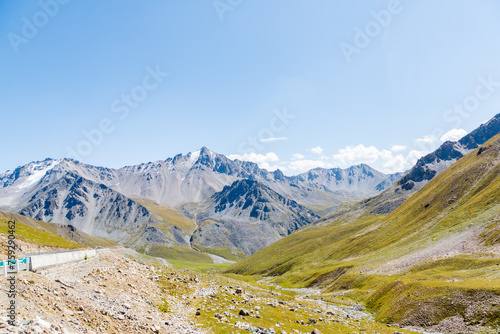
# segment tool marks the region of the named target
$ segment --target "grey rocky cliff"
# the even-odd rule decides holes
[[[190,218],[208,208],[207,203],[217,201],[220,207],[236,192],[246,185],[255,184],[250,188],[257,191],[245,195],[247,199],[252,201],[252,211],[242,210],[234,204],[218,211],[202,213],[225,224],[231,235],[231,247],[241,247],[249,254],[315,220],[315,215],[302,205],[333,208],[348,200],[362,198],[380,191],[381,184],[391,182],[391,176],[379,172],[365,165],[356,166],[346,169],[316,169],[294,177],[285,176],[280,170],[272,172],[260,168],[255,163],[229,159],[223,155],[203,148],[194,152],[160,161],[114,169],[89,165],[69,159],[55,160],[49,159],[39,162],[33,162],[0,175],[0,209],[15,212],[46,221],[64,224],[70,224],[87,233],[141,249],[155,243],[169,246],[178,245],[188,245],[193,231],[184,229],[169,223],[137,202],[144,198],[169,208],[180,209]],[[210,245],[222,246],[228,244],[222,235],[222,242],[210,241]],[[252,228],[257,223],[261,239],[254,237]]]
[[[404,191],[410,191],[414,192],[422,187],[430,180],[450,166],[459,159],[465,155],[476,149],[494,136],[500,132],[500,114],[498,114],[490,120],[456,142],[446,142],[433,152],[419,159],[413,168],[396,183]]]
[[[227,186],[220,192],[215,194],[204,204],[205,208],[196,217],[200,226],[193,234],[192,243],[206,247],[213,248],[228,247],[234,250],[239,249],[247,254],[251,254],[264,247],[284,237],[319,218],[310,210],[289,199],[282,196],[263,184],[253,180],[242,180],[234,182],[231,186]]]

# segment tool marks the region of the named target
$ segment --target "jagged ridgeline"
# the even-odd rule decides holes
[[[285,176],[281,171],[269,172],[250,162],[229,159],[205,148],[198,151],[164,160],[116,169],[92,166],[69,159],[34,162],[0,175],[0,209],[15,212],[40,220],[73,226],[86,233],[146,252],[151,252],[163,256],[184,254],[193,246],[197,249],[236,259],[254,252],[308,224],[347,201],[375,195],[392,184],[400,174],[386,175],[364,165],[356,166],[346,169],[315,169],[303,174],[291,177]]]
[[[114,169],[89,165],[68,159],[33,162],[0,175],[0,209],[18,213],[40,220],[72,226],[88,234],[156,255],[182,257],[184,253],[200,258],[194,251],[201,251],[222,256],[227,259],[236,260],[253,253],[300,229],[324,225],[332,221],[352,222],[363,216],[370,219],[374,216],[389,214],[428,182],[463,156],[486,142],[500,130],[500,114],[457,142],[447,142],[434,152],[420,159],[414,168],[404,175],[400,173],[386,175],[366,165],[359,165],[344,169],[327,169],[317,168],[296,176],[286,176],[281,171],[269,172],[254,163],[230,159],[204,147],[197,151],[160,161]],[[202,256],[203,260],[212,261],[208,256]]]
[[[386,198],[383,194],[371,200],[348,204],[356,214],[344,209],[313,227],[292,234],[228,268],[226,272],[248,275],[259,274],[274,276],[279,284],[297,287],[321,287],[327,291],[340,293],[365,303],[381,322],[397,323],[402,326],[444,326],[449,322],[460,326],[500,326],[500,308],[498,292],[500,284],[498,247],[500,243],[500,133],[460,159],[429,181],[404,202],[388,214],[374,214],[369,202]],[[407,184],[409,178],[403,178],[402,184]],[[416,168],[423,169],[421,162]]]

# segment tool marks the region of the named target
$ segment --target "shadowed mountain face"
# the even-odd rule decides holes
[[[238,249],[247,254],[251,254],[319,218],[310,210],[300,205],[296,202],[277,193],[263,184],[253,180],[242,180],[234,182],[231,186],[227,186],[220,192],[215,194],[203,204],[203,212],[196,214],[196,219],[200,226],[193,234],[192,243],[204,247],[215,248],[223,246],[234,250]]]
[[[88,234],[131,246],[141,245],[145,242],[159,243],[171,246],[177,244],[188,244],[189,236],[183,235],[180,231],[176,231],[174,225],[162,230],[156,227],[160,223],[145,207],[104,185],[93,182],[72,173],[67,173],[62,177],[38,190],[27,202],[23,209],[18,213],[39,220],[71,225]]]
[[[319,212],[326,213],[348,201],[363,199],[380,194],[376,197],[343,206],[332,214],[338,216],[347,213],[353,217],[364,213],[387,214],[399,206],[408,197],[457,160],[489,139],[500,130],[500,114],[490,121],[455,143],[447,142],[434,152],[424,157],[397,183],[393,184],[401,174],[385,175],[366,165],[359,165],[344,169],[325,169],[317,168],[296,176],[285,176],[281,171],[269,172],[250,162],[233,160],[204,148],[198,151],[160,161],[114,169],[92,166],[67,159],[33,162],[0,175],[0,209],[16,212],[42,220],[73,225],[89,234],[143,249],[152,243],[170,247],[176,245],[190,245],[191,239],[201,246],[216,248],[227,247],[250,254],[267,245],[316,220]],[[180,209],[187,219],[183,217],[173,209]],[[160,213],[150,211],[157,206]],[[150,207],[141,204],[149,203]],[[316,210],[316,214],[308,210]]]
[[[346,198],[352,200],[369,197],[379,193],[387,188],[400,178],[404,174],[400,173],[386,175],[376,170],[365,164],[353,166],[346,169],[334,168],[330,169],[316,168],[307,172],[291,178],[296,183],[307,187],[319,189],[333,194],[340,198]]]
[[[477,325],[498,328],[498,317],[486,317],[484,309],[491,314],[498,314],[498,274],[500,235],[500,134],[497,134],[477,149],[462,157],[453,165],[435,177],[389,214],[371,214],[366,212],[349,217],[349,210],[325,220],[321,226],[309,226],[286,237],[229,267],[226,272],[244,275],[264,275],[276,278],[274,282],[295,287],[310,287],[319,288],[333,295],[348,295],[364,302],[368,309],[381,319],[403,325],[443,328],[451,317],[477,331]],[[377,198],[357,202],[367,206]]]
[[[0,175],[0,209],[16,212],[41,220],[73,225],[89,234],[143,249],[151,242],[167,246],[180,245],[190,245],[190,239],[197,228],[195,222],[178,224],[178,214],[163,216],[151,211],[144,203],[165,208],[180,208],[192,220],[194,212],[218,221],[231,222],[232,235],[230,244],[232,249],[243,249],[248,254],[272,242],[317,219],[316,215],[301,205],[332,209],[346,201],[376,194],[394,181],[394,177],[385,175],[365,165],[355,166],[345,170],[337,169],[316,169],[295,177],[285,176],[281,171],[269,172],[250,162],[231,160],[206,148],[198,151],[160,161],[114,169],[89,165],[68,159],[34,162]],[[247,228],[258,221],[263,233],[262,240],[247,237],[253,230]],[[245,193],[246,203],[233,203],[233,196],[238,193]],[[217,247],[217,242],[206,240],[201,232],[197,231],[197,238],[212,247]],[[211,202],[217,202],[218,209],[209,214],[206,210]],[[218,246],[225,247],[227,243],[224,239]]]
[[[203,247],[216,248],[227,247],[250,254],[318,219],[317,213],[326,214],[345,202],[364,199],[356,203],[346,204],[317,223],[321,224],[333,216],[339,217],[346,214],[353,219],[364,213],[388,214],[429,181],[460,158],[486,141],[500,131],[500,114],[456,143],[447,142],[434,152],[420,159],[416,165],[394,185],[400,174],[385,175],[366,165],[353,166],[346,169],[325,169],[317,168],[296,176],[286,176],[280,171],[270,172],[260,168],[255,163],[233,160],[204,148],[194,152],[160,161],[114,169],[92,166],[68,159],[33,162],[0,175],[0,209],[16,212],[42,220],[74,225],[86,233],[145,250],[153,243],[169,247],[177,245],[189,246],[192,241]]]
[[[353,221],[362,215],[367,213],[373,215],[385,215],[390,213],[397,208],[416,192],[423,187],[431,180],[442,172],[446,170],[465,155],[476,149],[492,138],[500,132],[500,114],[498,114],[490,120],[456,142],[446,142],[433,152],[419,159],[415,166],[411,169],[403,176],[384,191],[373,197],[349,203],[344,204],[331,213],[322,217],[316,224],[321,225],[330,219],[341,217],[345,222]]]
[[[456,142],[446,142],[435,151],[421,158],[411,170],[396,183],[405,191],[412,191],[414,188],[419,189],[430,180],[453,164],[455,162],[466,154],[476,149],[500,132],[500,114],[497,114],[495,117],[458,141]]]
[[[259,181],[282,195],[304,204],[338,205],[348,199],[364,198],[367,194],[374,195],[381,191],[380,183],[393,181],[393,177],[379,172],[365,165],[355,166],[345,170],[337,169],[316,169],[295,177],[287,177],[280,171],[270,172],[259,168],[257,164],[231,159],[202,147],[201,150],[185,155],[178,155],[167,160],[114,169],[91,166],[67,159],[61,160],[48,159],[42,162],[34,162],[18,168],[14,171],[0,174],[0,184],[4,186],[0,190],[0,208],[15,209],[25,204],[26,194],[40,186],[41,178],[50,173],[59,174],[70,172],[96,183],[102,184],[125,195],[147,198],[164,205],[175,207],[181,204],[202,201],[236,181],[243,179],[251,179]]]

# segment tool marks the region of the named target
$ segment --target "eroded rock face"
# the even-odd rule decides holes
[[[419,189],[430,180],[450,166],[459,159],[465,155],[476,149],[500,132],[500,114],[497,114],[495,117],[458,141],[456,142],[446,142],[435,151],[419,159],[415,166],[404,176],[398,182],[402,189],[408,191],[414,190],[415,186]]]
[[[197,220],[200,225],[193,235],[192,243],[208,247],[227,247],[242,250],[247,254],[251,254],[319,218],[312,211],[277,193],[268,187],[254,180],[242,180],[234,182],[231,186],[227,186],[220,192],[213,195],[205,204],[205,210],[197,215]]]
[[[105,238],[112,241],[133,246],[141,246],[146,242],[150,242],[169,245],[179,244],[179,240],[175,236],[174,232],[165,233],[156,227],[157,221],[146,208],[134,201],[102,184],[98,184],[72,173],[67,173],[55,182],[49,183],[33,194],[21,211],[20,214],[44,221],[55,222],[62,224],[71,225],[84,232],[97,237]]]
[[[69,159],[34,162],[0,175],[0,209],[20,213],[36,219],[64,224],[70,224],[87,233],[141,249],[150,244],[173,245],[189,245],[194,228],[184,229],[168,222],[146,208],[141,199],[150,200],[159,205],[181,208],[183,214],[190,219],[204,221],[197,214],[207,201],[217,201],[214,211],[204,216],[215,219],[226,228],[231,237],[211,237],[210,245],[238,247],[244,243],[245,252],[249,254],[315,220],[316,216],[300,204],[323,206],[334,208],[343,202],[376,193],[393,183],[395,178],[379,172],[365,165],[356,166],[346,169],[316,169],[295,177],[288,177],[279,170],[272,172],[259,168],[256,163],[234,160],[204,148],[197,151],[164,160],[116,169],[88,165]],[[218,233],[213,225],[206,233],[214,229],[213,234]],[[237,199],[242,196],[246,198],[244,202]],[[249,221],[254,225],[246,226]]]

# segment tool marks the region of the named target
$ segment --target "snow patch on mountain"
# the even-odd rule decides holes
[[[52,169],[59,164],[63,160],[52,160],[49,164],[39,163],[34,163],[31,167],[32,171],[30,175],[21,183],[16,185],[18,189],[22,189],[27,188],[39,182],[48,171]]]

